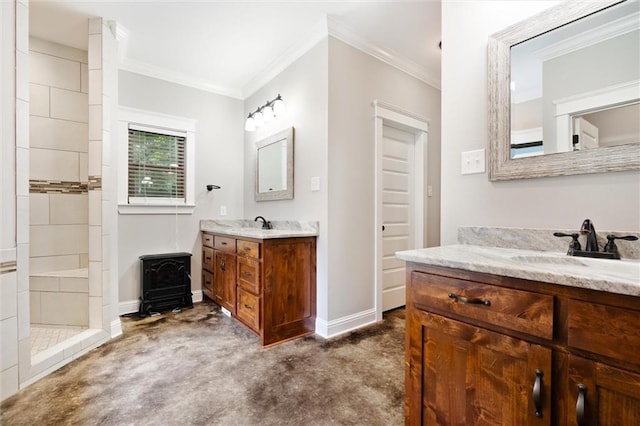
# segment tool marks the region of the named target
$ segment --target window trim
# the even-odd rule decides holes
[[[118,117],[118,135],[120,141],[118,151],[118,213],[123,214],[192,214],[195,209],[195,156],[196,130],[197,120],[193,119],[120,106]],[[164,199],[136,199],[140,202],[130,203],[128,195],[128,132],[130,123],[138,128],[142,127],[159,131],[167,131],[167,134],[177,133],[186,134],[185,151],[185,203],[178,203],[174,200]]]

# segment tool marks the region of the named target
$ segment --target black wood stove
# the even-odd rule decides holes
[[[144,316],[154,311],[193,306],[191,288],[190,263],[191,253],[181,252],[174,253],[147,255],[140,256],[141,286],[141,293],[139,309],[139,315]]]

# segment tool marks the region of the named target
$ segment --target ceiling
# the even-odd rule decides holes
[[[31,0],[30,5],[30,35],[86,51],[88,42],[87,18],[98,17],[115,22],[123,37],[119,43],[120,68],[149,75],[242,99],[250,95],[328,33],[407,72],[436,87],[440,87],[440,0],[403,1],[251,1],[169,1],[163,0],[115,1],[71,1]]]

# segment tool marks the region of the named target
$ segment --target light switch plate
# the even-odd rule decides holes
[[[224,206],[224,205],[220,207],[220,216],[226,216],[227,214],[227,206]]]
[[[315,192],[316,191],[320,191],[320,177],[316,176],[311,178],[311,191]]]
[[[465,175],[466,174],[485,173],[485,149],[480,149],[478,150],[462,152],[461,155],[461,174]]]

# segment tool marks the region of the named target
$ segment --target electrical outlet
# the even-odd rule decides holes
[[[227,214],[227,206],[224,206],[224,205],[220,207],[220,216],[226,216]]]
[[[427,185],[427,195],[428,197],[432,197],[433,195],[433,186],[431,185]]]
[[[484,148],[479,150],[461,152],[461,174],[465,175],[466,174],[485,173],[485,152]]]

